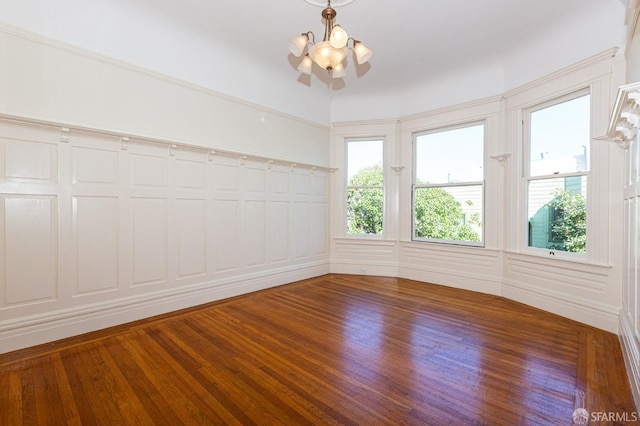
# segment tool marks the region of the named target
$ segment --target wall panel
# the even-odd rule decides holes
[[[266,202],[262,201],[247,201],[244,208],[245,212],[244,216],[243,237],[244,258],[246,266],[255,266],[264,264],[266,259],[266,209]]]
[[[291,237],[294,243],[293,245],[294,255],[297,258],[305,257],[309,255],[309,233],[312,228],[310,227],[309,204],[308,202],[295,202],[293,206],[293,214],[291,228]]]
[[[80,147],[74,146],[72,150],[73,154],[73,184],[117,185],[119,182],[119,160],[117,151],[109,150]]]
[[[132,220],[131,225],[133,232],[133,266],[134,272],[133,281],[134,285],[163,283],[167,278],[168,227],[167,218],[167,200],[151,198],[133,198],[132,203]]]
[[[207,234],[206,229],[206,200],[195,200],[179,199],[177,202],[177,218],[176,225],[178,229],[179,239],[178,256],[179,260],[178,277],[183,278],[192,276],[205,275],[206,271],[207,248],[206,239]]]
[[[2,214],[4,227],[4,239],[3,246],[5,270],[4,276],[5,304],[31,303],[55,298],[57,294],[57,200],[55,196],[3,196]]]
[[[286,261],[289,256],[289,242],[287,238],[282,237],[289,234],[289,229],[290,217],[289,212],[290,210],[289,203],[285,201],[275,201],[270,204],[270,209],[269,216],[267,221],[268,225],[268,230],[267,253],[271,262],[279,262]]]
[[[55,182],[57,178],[57,146],[49,143],[35,142],[23,140],[5,140],[4,144],[5,152],[5,176],[7,179],[39,182],[37,181]]]
[[[80,295],[90,293],[117,289],[119,285],[119,201],[117,197],[106,197],[80,196],[73,199],[73,206],[76,265],[75,275],[76,283],[75,294]]]
[[[207,164],[204,162],[179,159],[176,160],[178,179],[177,186],[181,189],[191,189],[202,190],[206,189],[206,168]]]

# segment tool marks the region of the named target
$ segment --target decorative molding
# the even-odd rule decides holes
[[[502,153],[500,154],[490,156],[490,158],[495,160],[498,161],[501,166],[504,166],[505,163],[508,158],[513,154],[509,153]]]
[[[396,174],[399,176],[401,172],[405,167],[404,165],[394,165],[390,167],[396,172]]]
[[[291,165],[291,161],[280,158],[275,158],[221,149],[212,149],[208,147],[169,140],[160,139],[152,137],[147,137],[140,135],[130,135],[137,141],[168,145],[170,150],[173,146],[194,151],[205,151],[210,161],[212,161],[214,155],[226,155],[232,157],[244,158],[244,162],[249,158],[257,161],[272,162],[272,164]],[[16,123],[59,128],[63,127],[69,129],[69,132],[75,131],[107,136],[114,136],[119,134],[104,129],[79,126],[72,126],[66,123],[61,123],[21,116],[0,113],[0,122]],[[324,171],[332,173],[337,169],[314,164],[295,162],[294,167],[310,169],[315,168],[316,171]],[[130,140],[130,136],[121,136],[121,150],[127,150]]]
[[[60,141],[63,143],[67,143],[69,142],[70,134],[70,129],[67,127],[62,127],[61,130],[61,136]]]
[[[638,125],[640,122],[640,82],[619,87],[606,136],[595,138],[599,140],[604,140],[617,143],[621,149],[628,149],[630,142],[636,137],[638,130]]]
[[[366,126],[385,125],[395,125],[400,121],[397,119],[376,119],[372,120],[362,120],[331,122],[332,127],[336,128],[341,127]]]
[[[175,156],[177,148],[177,145],[175,144],[171,144],[169,150],[169,155],[171,156]]]
[[[594,65],[604,63],[611,60],[617,56],[619,49],[618,47],[614,47],[586,59],[535,80],[515,88],[504,93],[502,97],[509,98],[537,87],[548,82],[550,82],[564,76],[570,76],[578,71]]]

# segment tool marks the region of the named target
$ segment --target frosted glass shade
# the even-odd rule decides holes
[[[291,40],[290,40],[288,45],[291,52],[293,54],[297,57],[301,55],[309,40],[307,34],[303,34]]]
[[[309,50],[309,54],[312,60],[324,69],[331,70],[333,69],[345,59],[347,52],[347,47],[337,48],[332,47],[329,41],[323,41],[312,46]]]
[[[348,34],[343,28],[337,25],[332,29],[329,40],[332,47],[337,48],[342,48],[346,46],[348,41]]]
[[[308,55],[305,55],[305,56],[302,61],[297,68],[298,71],[304,74],[310,75],[312,71],[312,65],[313,63],[311,59]]]
[[[356,55],[356,59],[358,63],[359,64],[363,64],[367,62],[370,58],[372,55],[372,51],[370,50],[360,42],[355,42],[354,45],[353,49]]]
[[[346,71],[342,63],[340,63],[334,67],[332,71],[332,77],[335,78],[341,78],[345,76],[346,76]]]

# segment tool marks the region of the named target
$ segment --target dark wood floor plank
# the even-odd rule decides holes
[[[23,424],[23,415],[22,388],[21,371],[18,369],[8,369],[0,375],[0,408],[0,414],[1,424],[13,425],[14,424],[19,425]]]
[[[502,298],[397,278],[329,275],[218,302],[0,356],[0,424],[260,424],[308,425],[326,424],[517,425],[571,424],[573,409],[584,406],[587,410],[633,414],[635,410],[617,336]]]
[[[234,417],[215,404],[215,400],[204,402],[192,394],[198,390],[189,382],[190,377],[174,365],[172,361],[168,363],[153,350],[153,343],[143,330],[139,330],[126,335],[117,336],[126,352],[122,356],[126,356],[133,360],[140,374],[131,377],[136,377],[138,382],[144,383],[145,389],[144,394],[149,399],[146,403],[152,407],[164,421],[157,423],[180,424],[241,424],[235,421]],[[200,409],[203,405],[212,409],[215,416]]]

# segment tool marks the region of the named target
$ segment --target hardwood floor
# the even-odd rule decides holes
[[[336,275],[329,275],[0,356],[0,425],[43,424],[50,425],[97,424],[108,425],[251,424],[404,424],[571,425],[574,409],[582,407],[591,412],[616,412],[631,420],[635,410],[617,336],[515,302],[496,297],[402,279]]]

